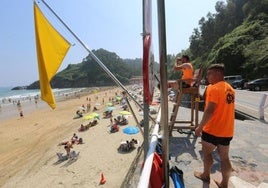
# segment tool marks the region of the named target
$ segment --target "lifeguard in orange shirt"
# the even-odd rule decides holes
[[[182,81],[182,87],[184,88],[191,87],[191,85],[193,81],[193,76],[194,70],[192,64],[190,62],[189,56],[185,55],[183,55],[180,59],[180,57],[176,59],[176,61],[174,65],[174,70],[178,71],[182,71],[182,78],[181,76],[180,81]],[[176,88],[178,81],[169,81],[168,83],[168,87],[171,87]]]
[[[203,159],[204,168],[203,172],[194,172],[194,176],[206,182],[210,182],[210,173],[213,162],[212,152],[217,149],[220,158],[221,164],[222,181],[217,183],[219,187],[226,188],[228,187],[228,183],[232,169],[229,157],[229,146],[234,134],[234,127],[235,109],[234,105],[235,97],[235,92],[233,88],[224,80],[224,64],[213,64],[208,68],[207,75],[207,79],[210,84],[207,88],[206,93],[206,101],[204,113],[200,124],[196,127],[195,132],[196,136],[201,136],[202,140],[201,141],[202,145]]]

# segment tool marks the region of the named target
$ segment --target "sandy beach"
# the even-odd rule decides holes
[[[0,140],[2,144],[0,148],[0,187],[7,188],[21,188],[36,187],[40,188],[55,187],[107,187],[111,188],[126,187],[130,188],[135,187],[134,183],[138,183],[139,172],[141,165],[141,160],[135,165],[139,166],[135,172],[135,177],[130,182],[133,184],[127,186],[122,185],[136,158],[138,153],[138,147],[131,152],[125,153],[120,153],[117,149],[122,141],[136,139],[142,144],[143,138],[141,133],[130,135],[124,134],[122,129],[127,126],[120,126],[119,132],[113,133],[109,133],[110,119],[103,119],[102,114],[110,97],[115,97],[115,92],[120,93],[122,90],[118,88],[110,88],[94,94],[84,94],[79,97],[69,99],[57,102],[57,108],[53,111],[45,104],[39,101],[38,108],[33,107],[27,107],[23,104],[22,108],[26,109],[23,118],[19,117],[18,112],[14,106],[12,113],[9,113],[14,115],[5,119],[0,119]],[[230,151],[230,157],[233,167],[232,179],[229,184],[230,188],[240,185],[240,187],[268,187],[268,164],[267,166],[268,146],[266,133],[267,131],[267,122],[263,122],[256,120],[242,120],[236,119],[235,137],[233,139]],[[209,187],[213,188],[217,187],[214,181],[209,184],[203,183],[192,175],[194,170],[202,170],[202,152],[200,141],[200,137],[196,138],[191,134],[181,134],[177,131],[173,131],[173,137],[170,138],[170,166],[175,165],[184,171],[184,182],[186,187],[196,188],[201,187]],[[76,111],[82,104],[86,105],[90,96],[92,108],[95,104],[99,110],[97,112],[102,116],[97,125],[84,132],[77,132],[80,125],[86,121],[82,119],[73,119]],[[79,156],[72,160],[59,161],[56,152],[66,153],[62,145],[58,147],[58,143],[68,140],[72,137],[73,133],[77,133],[79,137],[83,138],[84,144],[78,145],[74,145],[73,150],[79,152]],[[220,167],[219,160],[216,156],[211,175],[212,179],[220,180]],[[182,120],[189,118],[190,114],[189,109],[180,106],[180,115],[178,119]],[[112,115],[116,115],[122,110],[119,105],[116,105]],[[129,125],[136,125],[133,115],[128,117]],[[107,182],[102,185],[99,184],[102,172]],[[133,107],[139,121],[142,119],[134,105],[130,105]],[[170,187],[173,187],[171,180],[170,181]]]
[[[118,88],[108,89],[97,93],[63,101],[57,102],[57,107],[54,111],[45,105],[28,113],[24,113],[24,117],[20,118],[18,115],[1,120],[0,131],[0,140],[2,144],[0,150],[0,187],[95,187],[99,187],[102,172],[107,181],[102,187],[120,187],[133,161],[137,154],[137,148],[131,152],[127,153],[121,153],[116,150],[122,141],[130,140],[133,138],[139,140],[139,144],[143,142],[141,133],[129,135],[123,133],[123,128],[129,125],[136,125],[135,120],[132,116],[128,116],[129,124],[125,126],[120,126],[119,132],[110,134],[109,131],[110,119],[103,119],[102,114],[110,97],[115,97],[115,92],[119,93],[123,91]],[[102,116],[97,125],[84,132],[78,132],[81,123],[85,122],[84,118],[73,119],[77,108],[83,104],[87,104],[87,97],[91,97],[91,112],[94,105],[97,104],[98,112]],[[74,145],[73,150],[80,153],[78,157],[72,160],[59,161],[56,152],[66,153],[63,146],[58,146],[58,143],[68,140],[72,137],[73,133],[77,133],[78,136],[83,138],[84,144]],[[119,105],[116,105],[112,115],[118,115],[118,112],[122,110]],[[136,116],[140,120],[142,116]]]

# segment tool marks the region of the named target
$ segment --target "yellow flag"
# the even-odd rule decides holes
[[[50,84],[51,80],[56,73],[62,62],[67,52],[70,47],[70,43],[66,39],[62,37],[59,33],[49,22],[45,17],[35,2],[34,3],[34,12],[35,24],[36,46],[37,54],[40,85],[41,94],[41,98],[48,103],[49,106],[54,110],[56,106],[55,100]]]

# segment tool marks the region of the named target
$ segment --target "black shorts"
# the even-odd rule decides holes
[[[203,138],[201,139],[216,146],[221,145],[228,146],[233,137],[220,137],[214,136],[203,131],[202,134],[201,138]]]
[[[182,88],[187,88],[192,87],[188,84],[186,83],[188,82],[183,81],[182,84]]]

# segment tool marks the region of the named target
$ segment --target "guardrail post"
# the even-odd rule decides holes
[[[259,116],[260,120],[264,120],[264,110],[268,105],[265,106],[266,99],[268,95],[268,94],[264,93],[262,96],[261,101],[260,99],[259,110]]]

